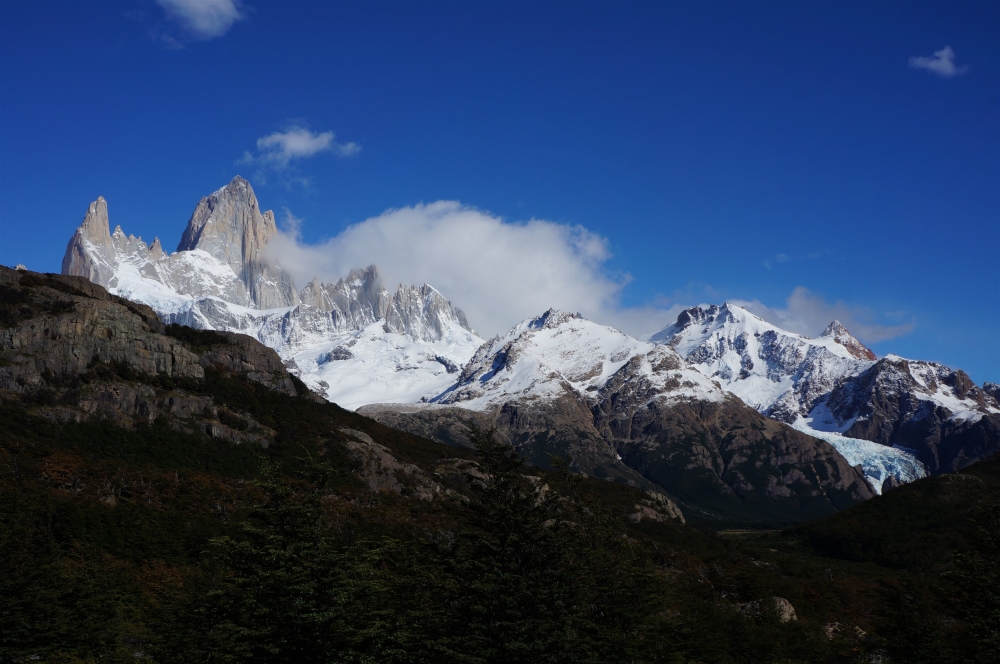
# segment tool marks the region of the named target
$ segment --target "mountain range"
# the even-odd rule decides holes
[[[549,465],[554,457],[568,457],[574,470],[666,493],[692,518],[791,521],[831,512],[927,474],[956,470],[1000,450],[1000,386],[977,386],[960,370],[890,355],[880,359],[834,320],[823,334],[812,339],[780,329],[732,303],[690,308],[664,329],[642,340],[570,313],[550,310],[490,340],[481,339],[460,309],[429,284],[385,288],[376,265],[354,270],[335,283],[311,282],[299,290],[288,272],[263,252],[277,230],[272,212],[262,212],[250,183],[239,177],[198,203],[175,252],[167,255],[157,238],[152,244],[110,227],[106,200],[97,198],[68,244],[62,273],[85,277],[116,295],[150,306],[163,322],[250,335],[277,352],[286,368],[322,397],[397,428],[462,445],[470,420],[497,426],[534,464]]]

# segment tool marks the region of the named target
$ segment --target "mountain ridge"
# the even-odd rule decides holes
[[[338,348],[343,348],[337,359],[348,359],[349,349],[360,343],[400,371],[391,371],[400,387],[396,390],[387,375],[376,376],[362,385],[355,380],[350,388],[328,394],[349,406],[375,400],[413,400],[441,390],[450,382],[449,367],[461,365],[481,342],[462,312],[430,285],[400,286],[390,294],[375,265],[355,270],[332,285],[314,280],[298,291],[288,273],[263,256],[264,245],[278,232],[272,211],[262,211],[250,184],[238,175],[228,184],[200,200],[188,222],[176,253],[166,255],[157,239],[151,247],[117,227],[111,234],[107,202],[101,197],[89,206],[85,219],[69,241],[63,263],[63,273],[86,277],[115,293],[153,307],[164,321],[204,329],[221,329],[248,334],[276,350],[299,372],[310,387],[323,394],[354,369],[351,363],[321,361]]]
[[[525,403],[551,402],[556,428],[568,427],[592,441],[589,450],[603,460],[597,466],[612,468],[620,455],[594,425],[594,401],[629,362],[663,403],[691,398],[706,403],[725,403],[730,393],[766,416],[833,445],[854,465],[861,465],[876,492],[889,477],[895,484],[973,461],[999,446],[994,429],[1000,406],[989,389],[953,387],[932,390],[914,376],[893,394],[918,406],[872,407],[889,390],[869,388],[887,381],[862,379],[871,372],[887,376],[886,364],[836,320],[814,339],[785,331],[732,302],[682,310],[676,322],[643,341],[554,308],[488,341],[478,337],[462,311],[429,284],[386,289],[376,265],[355,269],[332,285],[315,279],[298,290],[286,271],[263,257],[263,247],[278,232],[271,211],[262,212],[250,183],[239,176],[197,203],[175,253],[167,255],[157,239],[151,246],[117,228],[111,234],[106,200],[97,198],[68,244],[62,270],[105,285],[114,293],[151,305],[165,322],[246,333],[278,351],[287,366],[317,393],[348,408],[387,403],[432,403],[477,413],[498,409],[507,425],[524,426]],[[549,356],[532,352],[526,340],[566,326],[593,331],[578,338],[580,345]],[[934,368],[937,382],[965,386],[969,379],[961,372]]]

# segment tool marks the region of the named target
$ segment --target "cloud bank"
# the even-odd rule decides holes
[[[815,337],[823,332],[828,324],[834,320],[839,320],[852,334],[865,343],[875,343],[908,334],[915,327],[913,322],[894,325],[884,325],[874,322],[877,316],[873,311],[839,301],[832,303],[803,287],[796,287],[786,300],[785,307],[769,307],[758,301],[730,300],[735,304],[743,307],[767,321],[784,329],[811,337]]]
[[[623,309],[618,300],[628,277],[611,278],[604,267],[611,256],[606,239],[583,228],[541,220],[513,223],[454,201],[443,201],[391,210],[345,229],[340,235],[314,246],[299,242],[296,218],[288,216],[285,229],[265,248],[271,258],[290,271],[297,284],[304,284],[314,278],[333,283],[353,269],[377,264],[390,291],[398,284],[431,284],[465,311],[472,325],[482,334],[490,336],[552,307],[580,313],[593,320],[622,327],[637,333],[651,332],[671,321],[670,310],[660,307]]]
[[[156,0],[169,17],[181,24],[188,33],[197,39],[206,40],[224,35],[235,23],[245,18],[238,1],[234,0]]]
[[[909,59],[909,67],[916,69],[924,69],[945,78],[951,78],[966,73],[969,69],[969,65],[957,66],[955,63],[956,54],[950,46],[946,46],[942,49],[935,52],[933,57],[919,56],[914,56]]]
[[[431,284],[467,313],[470,324],[485,337],[503,332],[524,319],[539,315],[551,307],[581,314],[598,323],[610,325],[637,336],[653,333],[674,322],[679,312],[702,297],[719,296],[703,283],[642,306],[624,307],[620,298],[630,276],[612,277],[606,266],[611,256],[606,239],[580,226],[535,219],[516,224],[452,200],[391,210],[351,226],[337,236],[317,244],[305,245],[299,237],[300,221],[286,210],[283,230],[266,246],[266,254],[289,271],[300,288],[314,278],[332,284],[355,268],[378,264],[387,289],[393,290],[397,284]],[[872,312],[840,302],[831,303],[803,288],[796,288],[783,307],[769,307],[757,301],[733,301],[778,326],[810,336],[818,335],[834,318],[839,320],[863,341],[871,343],[907,333],[913,325],[876,325]]]

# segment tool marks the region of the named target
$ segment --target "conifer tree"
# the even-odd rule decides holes
[[[511,445],[496,441],[494,430],[484,431],[473,427],[471,438],[478,452],[480,473],[468,478],[477,500],[473,507],[475,529],[464,534],[464,544],[455,565],[459,584],[455,619],[462,635],[455,652],[468,653],[467,660],[494,663],[582,661],[581,642],[577,634],[578,582],[569,572],[570,539],[559,519],[558,500],[541,480],[523,475],[524,460]]]
[[[232,661],[249,662],[331,662],[336,640],[334,630],[345,601],[338,573],[338,558],[332,544],[322,531],[318,499],[313,491],[295,491],[274,467],[266,463],[264,477],[258,483],[266,498],[252,508],[237,537],[222,537],[213,541],[215,558],[222,570],[221,587],[212,593],[216,612],[220,618],[213,630],[213,640],[219,656]]]

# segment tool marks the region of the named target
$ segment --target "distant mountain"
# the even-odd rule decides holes
[[[734,304],[686,309],[674,323],[650,338],[674,349],[702,373],[765,414],[834,443],[852,462],[881,465],[882,480],[892,475],[896,481],[908,481],[923,475],[923,470],[911,462],[915,458],[931,472],[957,469],[1000,450],[1000,403],[988,387],[978,388],[964,372],[933,363],[908,360],[892,355],[880,360],[835,320],[820,337],[812,339],[780,329]],[[879,469],[872,467],[869,476],[878,479]]]
[[[354,271],[334,284],[311,282],[299,292],[288,272],[263,257],[263,248],[277,231],[272,211],[262,212],[250,183],[238,176],[227,185],[198,202],[175,253],[165,254],[158,239],[148,246],[141,238],[125,235],[120,226],[110,233],[107,202],[101,197],[90,205],[83,221],[68,244],[62,273],[85,277],[120,296],[151,306],[166,323],[178,323],[201,329],[233,331],[248,334],[275,349],[311,388],[349,409],[375,401],[413,401],[442,392],[453,380],[453,375],[483,341],[470,327],[463,313],[431,286],[400,286],[392,293],[388,292],[375,265]]]
[[[453,437],[464,419],[496,424],[536,465],[550,465],[554,456],[570,456],[572,468],[590,475],[663,490],[678,502],[687,518],[700,521],[789,522],[833,512],[874,495],[860,470],[851,466],[831,445],[761,415],[691,367],[672,348],[637,339],[569,313],[551,310],[484,344],[464,367],[453,386],[423,406],[373,405],[358,410],[390,426],[441,439]]]
[[[678,487],[678,467],[708,473],[691,496],[717,492],[745,505],[762,495],[765,502],[802,495],[819,496],[834,506],[830,486],[856,500],[867,494],[841,465],[859,467],[873,490],[966,465],[1000,449],[1000,387],[976,387],[963,372],[930,363],[877,356],[836,320],[816,339],[788,332],[731,303],[687,309],[672,324],[645,341],[553,309],[487,342],[477,335],[460,309],[430,285],[386,288],[376,266],[353,270],[335,283],[313,281],[299,289],[287,271],[264,255],[264,248],[277,232],[273,212],[262,212],[250,183],[238,177],[197,204],[175,253],[167,254],[157,239],[150,245],[109,225],[107,201],[100,197],[92,204],[66,249],[62,272],[85,277],[117,295],[149,305],[164,322],[247,334],[276,350],[291,372],[326,399],[440,440],[461,443],[464,418],[501,425],[539,464],[569,452],[577,469],[641,486]],[[781,466],[785,458],[808,480],[796,490],[794,475],[743,469]],[[813,477],[802,469],[819,457],[832,474]],[[653,449],[674,460],[655,470]],[[764,415],[815,438],[803,437],[760,417]],[[748,457],[729,444],[758,446]]]

